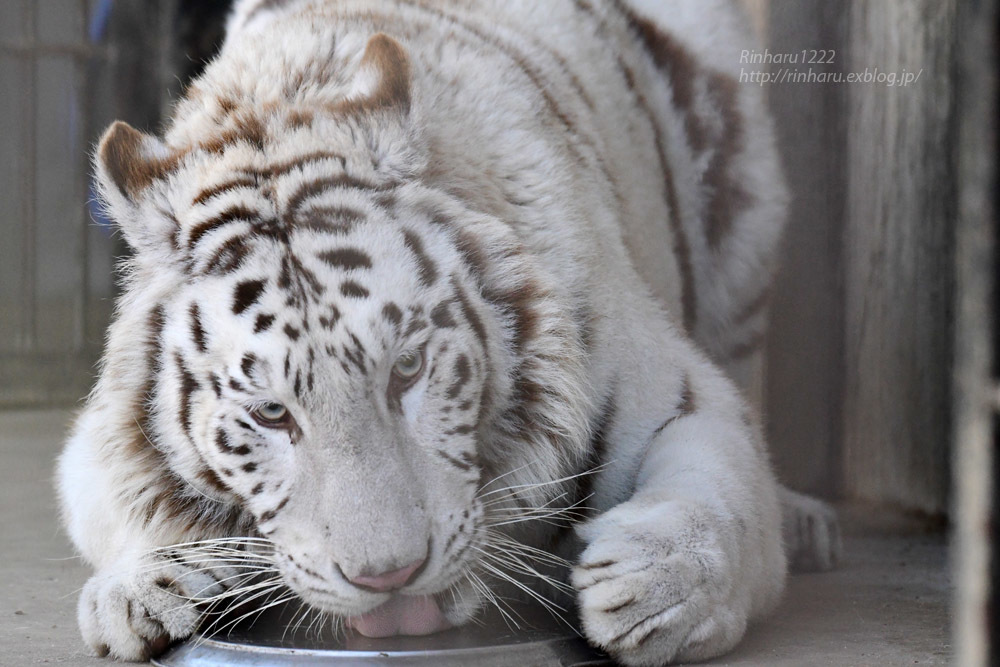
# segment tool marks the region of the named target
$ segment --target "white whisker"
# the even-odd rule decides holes
[[[199,602],[209,602],[237,597],[242,594],[250,592],[270,583],[282,582],[281,577],[273,577],[249,586],[240,586],[224,587],[223,592],[204,598],[200,595],[214,586],[214,584],[205,587],[192,595],[191,598]],[[220,585],[224,582],[239,578],[244,582],[248,579],[253,579],[256,573],[253,575],[233,575],[216,582]]]
[[[282,635],[282,640],[284,640],[286,633],[290,631],[293,637],[296,635],[309,612],[309,606],[303,603],[300,608],[294,613],[291,621],[285,625]]]
[[[493,478],[481,486],[477,491],[477,495],[483,490],[494,483],[508,476],[521,471],[535,464],[535,462],[531,462],[506,472]]]
[[[514,485],[491,491],[486,493],[480,494],[476,497],[482,498],[506,491],[517,490],[521,491],[561,484],[568,481],[596,473],[615,462],[612,461],[581,472],[566,476],[553,480],[548,480],[540,482]]]
[[[275,600],[265,599],[264,605],[256,607],[252,610],[239,616],[235,619],[218,628],[213,630],[213,634],[220,634],[224,631],[230,634],[235,627],[245,620],[255,615],[259,616],[268,609],[293,599],[297,596],[286,589],[287,590]],[[272,595],[280,590],[280,588],[263,593],[259,593],[244,601],[243,604],[267,595]],[[223,620],[226,616],[222,616],[213,626],[219,621]]]
[[[572,592],[573,588],[551,576],[542,573],[527,563],[508,553],[500,552],[493,553],[481,548],[475,547],[485,558],[492,561],[496,566],[505,566],[509,569],[535,578],[563,592]]]
[[[471,572],[466,572],[466,576],[476,591],[495,607],[502,616],[510,629],[521,629],[520,625],[513,617],[510,613],[501,606],[501,602],[506,605],[511,612],[523,621],[525,621],[516,610],[500,596],[491,590],[487,584],[475,573]]]
[[[522,553],[527,556],[539,561],[547,562],[554,565],[569,567],[573,564],[564,558],[545,550],[521,543],[505,534],[500,532],[486,529],[487,540],[492,544],[496,544]]]
[[[480,561],[479,565],[492,574],[504,580],[513,585],[531,597],[543,606],[550,610],[557,609],[565,613],[567,610],[561,606],[549,600],[509,574],[492,564]]]

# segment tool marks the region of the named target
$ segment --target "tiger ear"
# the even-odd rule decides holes
[[[139,131],[122,121],[116,121],[105,132],[99,144],[94,157],[97,184],[104,204],[108,212],[122,230],[129,245],[138,250],[163,235],[156,232],[157,221],[145,220],[138,213],[139,205],[152,185],[164,177],[175,167],[176,158],[167,146],[157,138]]]
[[[411,102],[411,67],[409,55],[406,50],[398,41],[383,33],[377,33],[369,39],[360,62],[360,68],[347,99],[337,105],[337,111],[350,114],[378,111],[393,111],[404,117],[409,114]]]
[[[122,121],[116,121],[105,132],[99,143],[95,156],[95,165],[102,193],[110,199],[122,199],[133,205],[140,201],[144,192],[154,182],[167,174],[174,164],[169,149],[157,138],[139,131]]]

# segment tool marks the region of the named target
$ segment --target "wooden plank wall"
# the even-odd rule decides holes
[[[0,4],[0,90],[5,91],[0,106],[0,260],[0,407],[74,402],[86,393],[111,307],[103,299],[112,289],[109,232],[92,224],[87,213],[89,131],[93,89],[86,84],[90,73],[110,61],[109,50],[89,40],[88,17],[96,10],[93,0],[60,1],[8,0]]]
[[[767,347],[767,417],[775,463],[782,478],[794,487],[823,495],[939,515],[948,507],[952,300],[955,181],[952,151],[954,143],[954,53],[956,0],[796,1],[743,0],[758,23],[764,27],[766,47],[775,53],[794,53],[806,49],[835,49],[834,62],[824,65],[795,64],[796,70],[837,73],[921,73],[906,87],[877,81],[853,83],[789,82],[768,86],[793,198]]]
[[[91,148],[109,122],[118,116],[144,129],[155,130],[161,114],[164,81],[173,81],[173,71],[162,65],[167,56],[155,57],[158,47],[149,35],[170,35],[173,0],[116,3],[110,22],[97,36],[93,20],[98,11],[96,0],[1,0],[0,5],[0,91],[11,92],[0,99],[0,245],[0,408],[75,404],[89,391],[110,315],[114,290],[113,256],[124,251],[109,227],[95,224],[88,209]]]
[[[851,40],[849,67],[856,71],[877,67],[888,72],[920,72],[920,79],[910,86],[848,85],[847,204],[844,256],[845,297],[844,492],[848,497],[888,503],[936,515],[946,512],[949,464],[955,182],[953,161],[955,93],[953,43],[956,0],[906,0],[852,3],[849,21]]]

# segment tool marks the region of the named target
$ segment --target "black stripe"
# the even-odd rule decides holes
[[[269,329],[275,320],[275,315],[271,314],[262,314],[257,315],[254,326],[254,333],[260,333]]]
[[[658,427],[654,431],[648,440],[647,446],[657,436],[675,421],[680,418],[692,414],[695,410],[695,399],[689,375],[685,375],[683,379],[678,404],[675,409],[675,413],[668,418]]]
[[[256,303],[265,289],[266,284],[266,280],[251,280],[238,283],[235,288],[232,309],[234,314],[240,314]]]
[[[215,443],[218,449],[224,453],[242,456],[247,455],[251,453],[251,448],[245,444],[234,447],[230,445],[228,437],[222,429],[217,429]]]
[[[295,157],[283,162],[275,163],[263,168],[259,169],[251,167],[246,167],[240,168],[243,172],[260,177],[269,177],[271,178],[287,174],[293,170],[302,168],[308,164],[329,160],[336,161],[342,166],[345,161],[341,155],[325,151],[315,151],[313,152]]]
[[[473,309],[464,292],[459,286],[456,280],[454,281],[455,291],[463,315],[473,329],[485,350],[488,342],[485,327],[480,317]]]
[[[345,174],[322,177],[314,179],[303,184],[289,197],[285,207],[286,211],[285,216],[286,221],[291,225],[295,225],[295,217],[299,209],[305,201],[335,187],[348,187],[366,189],[378,189],[382,187],[373,183],[357,179]]]
[[[204,190],[194,198],[192,205],[198,205],[203,204],[209,200],[229,191],[237,188],[246,187],[257,187],[257,179],[250,175],[243,175],[223,182]]]
[[[340,290],[343,295],[354,298],[364,298],[368,297],[370,293],[367,289],[356,282],[352,281],[346,281],[340,285]]]
[[[407,326],[406,330],[404,332],[404,336],[408,337],[422,330],[427,328],[428,324],[425,320],[418,316],[413,316]]]
[[[490,300],[500,305],[513,315],[514,320],[512,342],[516,353],[520,354],[528,342],[537,335],[538,316],[533,306],[542,299],[543,293],[534,282],[527,282],[504,294],[497,294]]]
[[[203,353],[207,351],[206,336],[201,320],[199,307],[197,303],[192,303],[189,309],[191,324],[192,339],[197,349]]]
[[[257,360],[256,356],[251,353],[246,353],[241,360],[241,370],[246,377],[252,380],[251,374],[254,366]]]
[[[637,87],[634,74],[620,57],[618,61],[629,88],[635,93],[639,107],[647,117],[653,133],[661,171],[664,179],[663,188],[663,197],[669,211],[669,223],[674,240],[675,252],[677,256],[681,281],[682,301],[682,316],[685,329],[689,332],[693,331],[697,314],[697,304],[689,240],[681,218],[680,205],[672,172],[667,154],[667,148],[662,129],[656,119],[649,103]],[[642,42],[656,64],[656,59],[666,57],[656,46],[652,31],[659,32],[654,26],[634,13],[619,0],[614,0],[612,4],[624,18],[635,38]]]
[[[395,326],[399,326],[402,320],[402,312],[396,304],[392,303],[388,303],[383,308],[383,316]]]
[[[318,253],[317,257],[324,262],[332,267],[344,270],[358,269],[362,268],[369,269],[372,267],[371,259],[367,254],[356,248],[339,248],[341,249],[329,250]]]
[[[444,301],[435,306],[431,313],[431,320],[435,326],[442,328],[452,328],[456,324],[450,312],[447,301]]]
[[[259,219],[261,217],[259,213],[242,205],[233,205],[215,216],[194,226],[190,231],[188,235],[188,247],[193,248],[203,236],[211,231],[231,222],[240,220],[245,221],[251,221]]]
[[[221,382],[218,376],[213,372],[210,376],[210,383],[212,387],[214,393],[217,398],[221,398],[222,393],[221,390]]]
[[[471,375],[469,362],[467,357],[463,354],[459,354],[455,362],[454,371],[456,375],[456,379],[447,391],[447,398],[453,400],[458,396],[461,390],[468,381]]]
[[[259,522],[264,523],[274,519],[277,514],[283,509],[290,500],[290,496],[286,496],[274,509],[264,512],[260,517]]]
[[[330,304],[328,307],[329,311],[328,316],[320,316],[319,319],[320,325],[325,329],[332,330],[333,328],[340,319],[341,315],[339,309],[334,305]]]
[[[352,208],[340,206],[311,206],[305,210],[297,213],[293,222],[294,228],[325,233],[340,234],[345,234],[351,230],[356,223],[365,219],[364,213]]]
[[[464,472],[474,469],[480,468],[480,462],[475,456],[465,452],[461,452],[458,457],[453,456],[444,450],[435,450],[436,454],[455,467]]]
[[[200,387],[193,375],[187,370],[180,352],[175,352],[175,361],[180,383],[179,408],[179,418],[184,431],[190,438],[191,420],[191,404],[192,396]]]
[[[593,493],[596,474],[592,471],[606,463],[609,446],[608,439],[609,434],[614,427],[617,414],[617,381],[613,381],[611,390],[605,398],[600,410],[591,424],[591,437],[585,472],[589,473],[576,478],[575,483],[576,488],[573,497],[575,505],[582,505]]]
[[[223,242],[213,254],[205,263],[205,273],[212,275],[224,275],[232,272],[239,268],[245,258],[250,252],[252,247],[250,239],[242,234],[237,234]]]
[[[411,252],[415,256],[421,281],[426,286],[430,286],[437,280],[438,272],[435,264],[426,253],[422,242],[419,236],[410,230],[403,230],[404,243]]]

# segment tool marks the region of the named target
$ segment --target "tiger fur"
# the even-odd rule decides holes
[[[739,13],[723,0],[448,0],[241,0],[232,13],[223,50],[179,101],[163,140],[116,122],[104,135],[94,159],[103,202],[132,249],[98,380],[59,460],[58,485],[67,532],[95,572],[79,598],[80,631],[94,651],[127,660],[145,660],[200,627],[201,607],[176,603],[224,591],[232,569],[199,567],[184,545],[243,536],[269,546],[284,586],[367,636],[430,633],[471,620],[489,596],[469,576],[489,550],[514,541],[573,559],[569,576],[585,638],[627,666],[706,658],[727,652],[780,597],[787,557],[808,540],[824,566],[835,551],[832,519],[825,507],[776,486],[756,418],[730,376],[746,386],[758,364],[771,276],[787,199],[760,88],[737,84],[739,50],[749,43]],[[572,528],[533,520],[532,508],[588,514]]]

